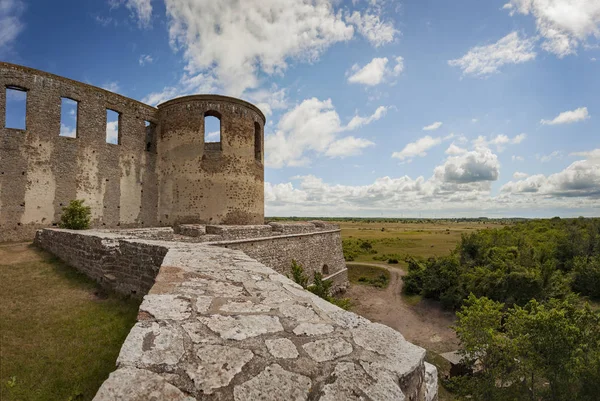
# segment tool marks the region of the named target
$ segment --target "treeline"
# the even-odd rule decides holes
[[[469,295],[483,296],[510,306],[515,305],[523,306],[533,299],[543,301],[553,298],[564,298],[573,292],[594,298],[600,298],[600,219],[566,219],[555,218],[547,220],[532,220],[496,229],[488,229],[464,235],[453,253],[449,256],[421,260],[414,258],[408,259],[408,274],[404,279],[404,291],[408,294],[418,294],[441,301],[447,308],[458,308]]]
[[[379,218],[365,217],[366,218],[358,217],[293,217],[265,217],[265,221],[306,221],[317,220],[335,222],[369,223],[419,223],[431,223],[435,224],[440,223],[470,223],[493,224],[509,224],[527,220],[523,218],[489,218],[485,217],[469,218],[399,218],[383,217]]]

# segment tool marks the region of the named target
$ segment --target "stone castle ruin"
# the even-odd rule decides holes
[[[341,309],[303,289],[288,278],[292,260],[299,261],[310,278],[317,271],[334,284],[333,288],[340,292],[348,285],[339,227],[325,222],[264,222],[264,116],[256,106],[241,100],[217,95],[185,96],[153,107],[102,89],[18,65],[0,63],[0,172],[0,242],[35,238],[35,243],[107,287],[124,294],[143,298],[137,322],[121,348],[116,369],[100,388],[94,400],[226,400],[349,400],[353,399],[430,401],[437,399],[437,374],[434,367],[424,362],[425,350],[406,341],[399,332]],[[79,231],[56,228],[63,208],[73,199],[84,199],[92,211],[92,229]],[[17,90],[26,96],[23,126],[7,129],[7,93]],[[61,98],[76,101],[76,127],[72,136],[61,136]],[[217,117],[221,122],[216,141],[205,141],[205,117]],[[107,137],[107,111],[118,113],[116,137]]]

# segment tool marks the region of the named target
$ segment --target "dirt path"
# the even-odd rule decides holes
[[[375,266],[387,269],[391,274],[391,279],[387,288],[379,289],[371,286],[351,284],[345,296],[350,298],[353,304],[353,311],[373,321],[385,324],[401,332],[407,340],[437,353],[452,351],[458,349],[458,340],[453,330],[449,327],[456,321],[453,312],[444,311],[437,303],[427,300],[421,300],[417,305],[411,305],[402,297],[401,292],[403,283],[401,277],[407,273],[398,268],[392,268],[379,264],[352,262],[353,265]]]

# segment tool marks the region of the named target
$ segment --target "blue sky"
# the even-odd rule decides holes
[[[217,93],[244,98],[258,105],[267,114],[265,192],[267,215],[349,216],[587,216],[600,214],[600,0],[465,0],[461,1],[323,0],[161,0],[55,1],[0,0],[0,58],[96,85],[154,105],[174,97],[194,93]],[[64,133],[69,134],[68,115]]]

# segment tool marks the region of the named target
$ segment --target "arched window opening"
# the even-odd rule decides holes
[[[219,112],[213,111],[207,111],[204,116],[204,136],[205,150],[221,150],[221,116]]]
[[[327,264],[324,264],[322,268],[322,274],[325,276],[329,275],[329,268]]]
[[[254,125],[255,126],[254,141],[255,159],[260,162],[262,161],[262,134],[261,127],[259,123],[255,122]]]

